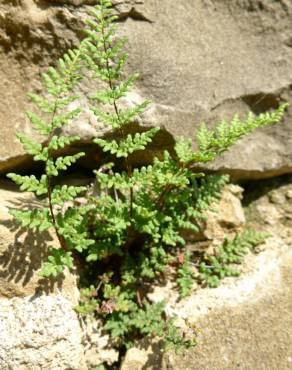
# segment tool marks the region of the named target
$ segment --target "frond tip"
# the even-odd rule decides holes
[[[209,130],[205,124],[202,124],[197,133],[196,137],[198,145],[199,151],[194,153],[193,158],[193,162],[208,162],[213,160],[222,153],[226,151],[242,137],[247,135],[255,129],[269,125],[275,124],[281,121],[288,104],[282,104],[279,108],[272,112],[263,113],[257,116],[250,112],[245,120],[242,122],[236,114],[229,124],[225,121],[220,122],[214,129]]]

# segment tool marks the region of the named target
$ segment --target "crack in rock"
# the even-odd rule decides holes
[[[254,114],[258,114],[266,112],[271,109],[277,109],[280,105],[282,103],[287,101],[283,95],[284,92],[292,90],[292,84],[288,84],[287,86],[283,86],[276,90],[268,92],[261,91],[240,96],[223,100],[211,107],[210,110],[213,111],[219,108],[223,105],[231,102],[242,101]]]
[[[154,21],[153,21],[148,18],[142,13],[138,11],[135,7],[133,7],[127,12],[121,12],[118,14],[119,20],[120,21],[124,22],[125,21],[129,18],[131,18],[136,21],[142,21],[150,23],[154,23]]]

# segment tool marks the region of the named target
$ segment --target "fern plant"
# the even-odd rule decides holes
[[[130,132],[138,117],[150,104],[147,100],[133,107],[125,107],[122,103],[138,78],[137,74],[126,77],[123,71],[127,58],[124,48],[125,40],[116,36],[116,20],[110,0],[100,0],[100,4],[90,9],[90,17],[87,22],[86,37],[77,48],[67,52],[59,61],[58,67],[49,69],[43,76],[44,95],[29,94],[41,114],[28,111],[27,115],[34,129],[46,137],[41,145],[22,134],[17,135],[27,153],[33,156],[34,160],[44,162],[45,171],[41,177],[12,174],[7,175],[24,190],[46,198],[43,208],[23,211],[10,210],[25,228],[54,229],[60,245],[50,249],[50,255],[43,265],[42,275],[48,277],[57,275],[67,268],[80,267],[82,272],[82,284],[90,286],[84,288],[80,303],[76,310],[82,314],[94,313],[103,321],[105,330],[111,333],[117,345],[131,346],[135,340],[145,336],[159,336],[169,348],[171,344],[178,348],[193,344],[181,337],[172,320],[166,320],[163,302],[151,305],[147,296],[155,279],[159,279],[168,268],[177,252],[184,250],[185,242],[180,231],[184,229],[198,231],[200,222],[211,203],[220,197],[221,190],[228,180],[227,176],[212,175],[208,176],[194,171],[195,164],[209,162],[225,151],[239,139],[258,127],[279,122],[283,116],[285,105],[271,113],[266,113],[256,117],[251,114],[243,122],[236,116],[230,123],[222,122],[213,131],[202,125],[196,134],[198,149],[194,152],[191,140],[181,139],[175,144],[173,156],[166,150],[161,158],[155,158],[152,164],[138,168],[132,167],[132,156],[145,149],[159,131],[157,127],[141,130],[136,123],[137,130]],[[98,122],[102,122],[112,132],[116,133],[115,138],[94,137],[92,142],[112,157],[111,162],[102,164],[95,172],[100,191],[98,197],[85,187],[59,185],[56,177],[86,154],[82,152],[69,156],[60,156],[59,150],[80,139],[76,136],[57,135],[57,130],[77,118],[82,108],[70,109],[72,102],[79,102],[75,87],[85,78],[102,81],[103,89],[91,93],[89,104]],[[178,267],[178,283],[183,297],[190,291],[191,272],[186,261]],[[123,171],[117,171],[115,165],[118,159],[123,161]],[[86,199],[82,202],[73,201],[80,195]]]
[[[226,277],[235,276],[239,276],[240,271],[234,266],[243,262],[244,256],[267,238],[268,234],[264,233],[256,232],[253,230],[247,230],[244,232],[236,236],[231,240],[226,238],[221,247],[217,250],[215,255],[210,255],[206,254],[199,266],[199,281],[204,284],[210,287],[215,288],[219,286],[221,280]]]
[[[189,252],[179,256],[179,261],[180,265],[178,269],[177,270],[177,277],[176,281],[179,288],[180,298],[184,298],[190,294],[191,289],[193,285],[194,278],[193,273],[190,262],[190,256]]]

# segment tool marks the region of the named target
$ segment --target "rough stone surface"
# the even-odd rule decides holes
[[[203,233],[206,238],[215,242],[216,243],[222,243],[225,237],[229,236],[230,237],[241,231],[244,226],[246,222],[244,211],[241,202],[243,189],[239,186],[231,184],[227,185],[222,193],[222,196],[218,205],[214,205],[214,210],[207,211],[207,216],[206,225],[204,229]]]
[[[247,185],[246,191],[248,195],[244,203],[249,224],[256,225],[258,228],[270,230],[279,230],[279,232],[284,233],[285,231],[289,232],[289,227],[292,228],[292,176],[290,175],[267,181],[256,182],[256,187],[253,182]]]
[[[129,71],[141,71],[141,78],[134,92],[137,99],[151,98],[154,103],[142,120],[142,124],[163,126],[165,133],[159,145],[170,145],[174,136],[184,135],[190,137],[203,119],[211,124],[220,118],[229,119],[233,112],[245,113],[249,110],[258,113],[277,106],[282,101],[291,101],[292,36],[291,32],[292,4],[290,0],[273,1],[267,0],[238,0],[230,2],[219,0],[189,0],[179,3],[175,0],[159,1],[154,0],[142,1],[114,1],[120,16],[121,34],[129,35]],[[21,129],[30,134],[30,129],[23,117],[23,110],[28,107],[25,97],[27,91],[39,88],[38,75],[70,46],[77,42],[87,6],[96,1],[68,0],[21,0],[12,2],[4,0],[0,5],[0,87],[2,94],[0,105],[0,119],[2,130],[0,142],[0,171],[4,172],[14,167],[23,165],[25,157],[21,147],[14,138],[14,132]],[[231,171],[236,177],[257,178],[291,172],[291,143],[291,107],[283,124],[257,131],[254,135],[243,140],[230,152],[214,164],[213,168]],[[87,117],[72,126],[72,131],[80,131],[85,141],[94,134],[95,128]],[[81,91],[88,92],[88,86],[83,86]]]
[[[123,363],[121,367],[121,370],[136,370],[142,368],[148,360],[149,353],[145,350],[137,348],[134,347],[127,351],[126,355],[123,361]]]
[[[50,369],[62,370],[66,369],[79,370],[83,369],[82,360],[84,360],[83,349],[81,342],[81,330],[77,316],[73,310],[72,302],[60,295],[44,295],[36,297],[17,298],[9,299],[0,298],[0,368],[4,370],[16,369],[23,370],[33,369],[37,370]]]
[[[227,184],[222,192],[220,200],[215,202],[206,213],[206,219],[200,224],[201,231],[196,233],[189,231],[182,232],[182,236],[186,240],[190,251],[196,251],[213,252],[215,248],[223,242],[225,238],[233,238],[236,234],[241,232],[245,226],[246,222],[246,219],[241,201],[243,196],[242,194],[244,189],[238,185],[232,184]]]
[[[89,316],[82,317],[81,323],[82,331],[82,343],[84,348],[86,364],[89,370],[98,366],[104,363],[111,365],[118,361],[119,355],[118,351],[111,347],[110,344],[109,335],[102,334],[102,329],[101,322],[97,320],[89,315]]]

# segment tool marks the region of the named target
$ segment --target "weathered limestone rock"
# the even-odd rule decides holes
[[[121,20],[121,34],[129,36],[129,71],[141,71],[141,78],[134,92],[138,99],[150,98],[154,103],[141,120],[141,124],[163,126],[165,134],[159,142],[159,147],[172,145],[173,137],[181,135],[192,136],[198,124],[204,119],[211,125],[220,118],[229,119],[235,111],[244,114],[249,110],[258,113],[277,106],[280,102],[292,100],[292,82],[291,71],[292,63],[291,30],[292,4],[290,0],[273,1],[267,0],[239,0],[228,2],[217,0],[188,0],[180,3],[175,0],[159,1],[152,0],[144,1],[114,1]],[[32,131],[23,117],[23,111],[29,106],[24,97],[27,91],[39,88],[38,75],[70,46],[77,42],[88,5],[97,1],[67,0],[21,0],[14,3],[3,1],[0,6],[0,87],[2,94],[0,105],[0,119],[2,130],[0,145],[0,169],[2,173],[16,166],[22,166],[26,158],[21,148],[14,138],[14,131],[19,130]],[[227,170],[237,177],[258,178],[291,172],[292,154],[291,107],[283,124],[258,131],[235,146],[233,150],[214,164],[213,168]],[[91,118],[86,115],[70,128],[80,133],[85,142],[100,128],[92,125]],[[80,89],[86,93],[90,87],[84,86]]]
[[[149,353],[143,349],[135,348],[136,347],[129,349],[127,352],[121,368],[121,370],[136,370],[142,368],[147,362]]]
[[[61,370],[68,369],[77,370],[86,369],[82,363],[84,359],[83,348],[81,344],[81,329],[76,315],[73,309],[72,303],[62,295],[43,295],[35,297],[16,298],[8,299],[0,298],[0,366],[2,370],[17,369],[23,370],[34,369],[39,370],[48,369]]]
[[[222,197],[218,205],[214,205],[214,210],[207,211],[207,216],[206,225],[203,232],[204,235],[207,239],[212,240],[216,243],[222,243],[225,237],[229,236],[233,236],[242,230],[246,222],[243,208],[241,202],[243,189],[239,186],[231,184],[227,185],[222,193]]]
[[[206,217],[200,224],[201,232],[183,231],[182,235],[187,242],[189,250],[194,251],[214,252],[215,247],[223,243],[225,238],[232,239],[238,233],[242,232],[246,224],[246,219],[241,201],[243,196],[243,188],[238,185],[232,184],[231,183],[225,186],[221,194],[221,199],[213,203],[210,208],[206,213]]]
[[[248,221],[251,225],[255,225],[256,227],[268,230],[278,230],[278,233],[287,233],[288,235],[292,235],[292,176],[290,175],[267,181],[262,181],[257,183],[257,188],[252,182],[247,188],[247,194],[249,194],[249,201],[247,204],[247,209]],[[259,196],[258,189],[264,189],[264,193]]]

